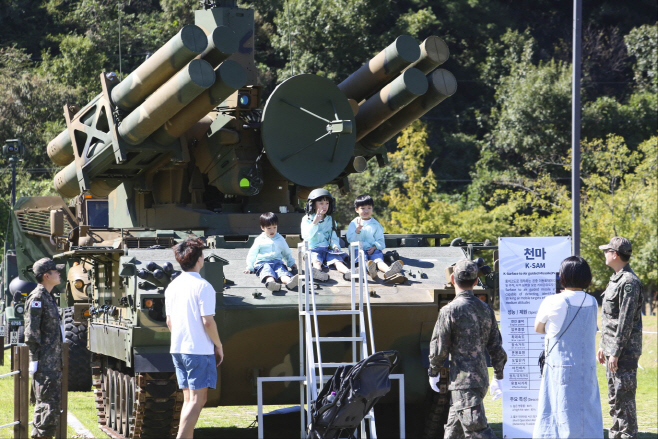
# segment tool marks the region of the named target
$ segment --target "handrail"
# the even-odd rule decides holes
[[[3,378],[15,375],[20,374],[20,370],[16,370],[6,374],[0,375],[0,378]],[[1,426],[0,428],[2,428]]]

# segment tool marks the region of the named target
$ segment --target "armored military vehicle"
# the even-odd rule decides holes
[[[75,218],[62,198],[58,197],[21,197],[16,201],[12,214],[12,225],[15,251],[7,250],[3,265],[3,283],[8,290],[5,295],[5,315],[11,330],[17,334],[16,341],[22,343],[24,302],[27,296],[36,286],[36,279],[31,271],[32,263],[43,257],[50,257],[62,251],[63,247],[53,239],[53,233],[68,234],[75,230],[79,221]],[[59,304],[66,339],[69,344],[69,367],[68,388],[72,391],[88,391],[92,389],[91,368],[91,354],[87,347],[87,319],[84,314],[88,312],[91,300],[87,292],[90,285],[89,274],[78,259],[69,259],[67,263],[66,276],[62,276],[62,283],[53,290]],[[107,201],[102,199],[102,204],[106,207]],[[83,209],[77,209],[84,216]],[[21,312],[17,314],[17,307]]]
[[[65,296],[73,301],[88,299],[88,346],[93,355],[93,378],[100,426],[114,438],[174,437],[182,402],[169,352],[169,333],[165,323],[164,291],[179,270],[170,247],[190,236],[202,237],[207,242],[203,275],[217,291],[216,319],[227,359],[219,368],[217,388],[209,393],[207,406],[256,404],[256,378],[263,376],[294,376],[300,373],[297,293],[270,295],[254,275],[243,274],[246,252],[260,231],[258,218],[262,212],[273,211],[279,215],[278,230],[294,249],[300,240],[301,204],[312,189],[335,183],[344,193],[349,190],[347,175],[364,170],[369,159],[386,166],[386,141],[456,91],[456,80],[447,70],[436,68],[448,58],[448,48],[439,37],[431,36],[421,43],[409,36],[401,36],[338,85],[317,75],[301,74],[283,81],[265,101],[254,60],[254,10],[238,8],[233,0],[209,2],[195,14],[195,23],[186,26],[123,80],[108,72],[100,74],[101,93],[83,107],[68,104],[64,109],[67,129],[48,144],[48,156],[62,168],[53,181],[60,194],[72,200],[68,205],[59,199],[24,199],[16,210],[16,233],[22,236],[17,266],[24,271],[34,258],[37,239],[60,259],[67,261],[70,279]],[[376,350],[395,349],[402,355],[398,372],[405,374],[406,404],[424,404],[429,393],[426,377],[428,345],[439,307],[451,299],[454,291],[446,286],[445,268],[464,257],[466,246],[439,246],[448,235],[388,235],[385,242],[404,261],[410,281],[402,285],[371,284]],[[336,309],[349,303],[350,284],[339,278],[319,287],[316,301],[322,309]],[[271,383],[264,393],[264,404],[298,404],[298,383]],[[445,414],[448,394],[435,394],[427,432],[440,427],[437,416]],[[321,326],[327,335],[350,334],[350,319]],[[322,358],[347,359],[349,347],[335,343]],[[41,218],[38,236],[23,218]],[[486,301],[490,291],[482,288],[481,297]]]

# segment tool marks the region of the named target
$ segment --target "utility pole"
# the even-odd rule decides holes
[[[580,144],[581,102],[580,97],[581,83],[581,45],[582,23],[582,0],[574,0],[573,23],[573,48],[572,77],[572,244],[573,246],[572,251],[573,255],[580,255],[580,165],[581,163]]]
[[[16,198],[16,167],[20,156],[24,154],[24,147],[19,139],[8,139],[2,149],[3,155],[8,156],[8,161],[12,171],[11,203],[11,209],[14,209]],[[7,244],[10,236],[6,236],[4,246],[4,256],[7,252]],[[9,235],[9,230],[6,231]],[[12,245],[13,243],[13,236],[12,238]]]
[[[23,155],[24,151],[24,147],[19,139],[8,139],[5,144],[2,148],[3,155],[9,156],[8,161],[11,167],[12,171],[12,181],[11,204],[12,209],[15,205],[16,191],[16,166],[18,162],[18,156]]]

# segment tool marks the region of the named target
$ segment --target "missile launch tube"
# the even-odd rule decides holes
[[[153,92],[193,59],[204,51],[208,45],[208,38],[201,28],[195,25],[186,25],[173,37],[120,83],[112,89],[111,94],[112,102],[121,109],[128,112],[143,102],[145,98]]]
[[[379,147],[413,122],[425,114],[434,107],[447,98],[455,93],[457,89],[457,82],[454,76],[448,71],[444,69],[438,69],[427,76],[429,84],[429,90],[423,95],[417,98],[405,107],[404,111],[396,114],[387,120],[360,141],[362,145],[368,148],[375,149]]]
[[[208,47],[200,57],[209,62],[213,68],[217,68],[221,63],[238,50],[239,43],[235,32],[226,26],[217,26],[208,36]]]
[[[119,133],[124,140],[132,145],[136,145],[142,142],[185,106],[215,82],[215,74],[209,63],[200,59],[195,59],[155,92],[147,98],[145,102],[133,111],[124,119],[119,127]]]
[[[63,169],[56,174],[54,180],[54,186],[58,193],[64,197],[70,198],[79,194],[80,192],[75,162],[71,162]]]
[[[406,67],[411,63],[417,60],[420,55],[420,49],[418,43],[413,37],[407,35],[403,35],[398,37],[395,41],[342,82],[338,86],[348,99],[353,99],[359,102],[371,95],[388,83]]]
[[[245,85],[247,78],[246,74],[242,66],[236,62],[231,60],[226,60],[214,71],[215,82],[208,90],[203,92],[184,108],[164,124],[153,136],[153,140],[163,145],[168,145],[183,134],[222,102],[236,90]]]
[[[412,63],[408,68],[416,68],[426,75],[445,62],[449,57],[449,49],[446,43],[440,38],[436,36],[430,36],[421,43],[420,48],[421,54],[418,60]]]
[[[65,166],[75,159],[71,139],[68,129],[64,129],[57,137],[50,141],[47,147],[47,153],[53,163],[61,166]]]
[[[376,94],[371,97],[362,104],[356,117],[356,121],[357,133],[356,137],[357,141],[364,137],[384,121],[389,118],[402,108],[427,91],[428,85],[427,78],[418,70],[413,68],[405,71],[397,78],[387,85]]]

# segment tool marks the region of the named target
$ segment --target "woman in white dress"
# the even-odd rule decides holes
[[[595,299],[583,291],[590,285],[592,277],[590,267],[582,257],[572,255],[563,261],[560,268],[560,282],[563,289],[560,293],[546,297],[542,302],[538,311],[535,322],[536,332],[545,334],[545,365],[541,381],[537,415],[532,438],[603,438],[603,428],[598,381],[596,374],[596,354],[595,337],[597,329],[597,317],[598,307]]]

